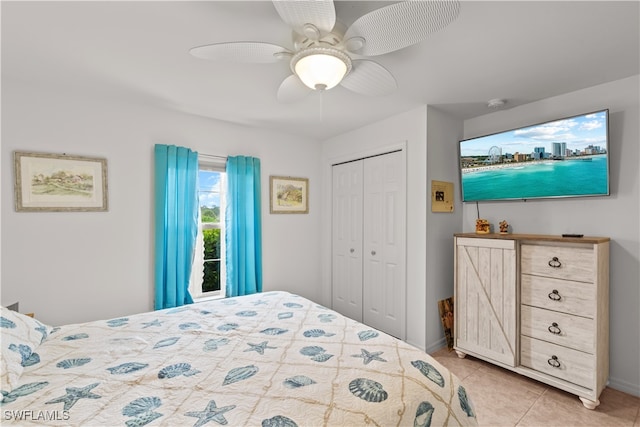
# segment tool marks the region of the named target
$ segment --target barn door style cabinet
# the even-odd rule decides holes
[[[478,235],[473,233],[455,234],[455,350],[461,359],[468,354],[577,395],[587,409],[595,409],[600,403],[598,398],[608,379],[609,365],[609,238],[588,237],[576,238],[565,238],[558,236],[519,234],[500,234]]]

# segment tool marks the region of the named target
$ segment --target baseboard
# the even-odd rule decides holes
[[[444,337],[434,343],[425,348],[410,341],[406,341],[408,345],[409,344],[415,347],[424,351],[429,354],[441,349],[441,348],[446,347],[446,341]]]
[[[445,337],[442,337],[442,338],[428,346],[427,345],[426,352],[429,353],[429,354],[441,349],[442,348],[447,346]]]
[[[407,340],[405,342],[410,345],[416,348],[424,351],[424,348],[420,345],[411,341]]]
[[[640,385],[631,383],[627,381],[610,377],[609,380],[608,387],[640,398]]]

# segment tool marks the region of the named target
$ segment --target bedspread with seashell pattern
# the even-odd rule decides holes
[[[39,363],[25,367],[18,386],[9,393],[3,393],[2,412],[3,423],[20,425],[137,426],[149,425],[192,426],[214,425],[249,426],[356,426],[363,425],[460,426],[477,425],[471,398],[458,378],[423,351],[299,296],[285,292],[268,292],[247,296],[217,300],[108,320],[57,327],[35,351],[39,357]]]

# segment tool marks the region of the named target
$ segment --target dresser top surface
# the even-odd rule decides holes
[[[585,243],[595,244],[609,242],[611,238],[605,237],[595,237],[591,236],[577,237],[563,237],[559,235],[521,234],[513,233],[502,234],[498,233],[481,234],[475,233],[455,233],[454,237],[477,238],[505,240],[516,240],[521,241],[530,240],[556,242]]]

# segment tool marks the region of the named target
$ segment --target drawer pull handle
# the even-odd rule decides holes
[[[559,294],[558,290],[555,290],[555,289],[550,293],[548,294],[548,298],[554,301],[560,301],[562,298]]]
[[[558,335],[562,334],[561,333],[561,330],[556,322],[553,322],[551,326],[548,327],[548,331],[553,334]]]
[[[559,260],[558,257],[553,257],[548,263],[549,266],[553,268],[559,268],[563,265],[562,264]]]
[[[558,357],[554,355],[549,359],[548,360],[548,364],[553,367],[556,368],[560,368],[561,364],[558,360]]]

